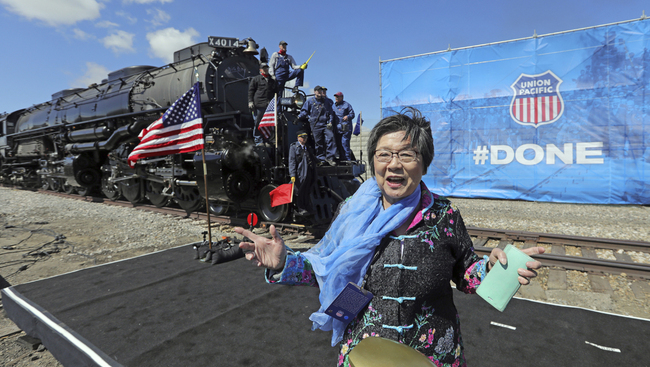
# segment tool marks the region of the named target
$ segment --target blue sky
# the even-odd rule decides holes
[[[207,41],[208,36],[252,38],[271,53],[276,51],[279,40],[288,41],[288,52],[301,64],[315,51],[306,73],[306,90],[309,94],[316,85],[326,85],[329,97],[341,90],[357,112],[361,111],[367,126],[371,126],[381,118],[379,61],[455,48],[532,36],[534,31],[543,34],[640,18],[644,9],[650,16],[650,3],[636,0],[606,1],[549,0],[536,2],[516,0],[470,1],[466,0],[370,1],[300,1],[286,0],[277,2],[170,0],[0,0],[0,86],[0,113],[13,111],[50,100],[52,94],[64,89],[98,83],[110,72],[132,65],[161,66],[171,61],[174,51],[189,45]]]

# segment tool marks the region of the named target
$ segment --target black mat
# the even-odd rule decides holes
[[[553,305],[520,299],[513,299],[503,313],[491,307],[478,296],[454,292],[455,302],[461,318],[461,326],[468,365],[475,366],[650,366],[650,320],[631,318],[576,308]]]
[[[3,290],[3,303],[8,316],[29,334],[42,340],[45,345],[65,366],[335,366],[338,349],[330,347],[330,333],[310,331],[309,314],[318,308],[318,292],[317,288],[269,285],[264,282],[262,270],[242,259],[213,266],[194,260],[192,247],[184,246],[178,248],[75,272]],[[514,299],[502,314],[477,297],[454,292],[460,314],[468,365],[473,366],[569,366],[587,366],[619,364],[641,366],[648,365],[647,342],[650,338],[650,322],[587,311]],[[601,349],[597,346],[619,349],[621,353]],[[491,325],[492,321],[517,329]]]

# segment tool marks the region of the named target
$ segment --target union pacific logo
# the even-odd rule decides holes
[[[564,82],[551,71],[549,70],[544,73],[533,75],[521,74],[511,87],[515,93],[510,105],[510,113],[513,120],[522,125],[538,127],[542,125],[553,123],[560,118],[564,111],[564,102],[559,91],[560,84]]]

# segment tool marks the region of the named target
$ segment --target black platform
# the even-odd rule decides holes
[[[310,330],[309,314],[318,308],[318,292],[316,288],[269,285],[264,282],[262,270],[242,259],[212,266],[194,259],[190,245],[74,272],[2,290],[3,305],[9,317],[28,334],[39,339],[64,366],[336,366],[338,348],[330,347],[331,333]],[[467,361],[469,366],[561,366],[650,365],[648,342],[650,338],[650,321],[516,299],[511,302],[504,313],[498,312],[477,296],[454,292],[460,315]]]

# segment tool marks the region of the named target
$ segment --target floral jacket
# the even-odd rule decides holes
[[[378,247],[362,285],[374,295],[373,301],[347,326],[341,345],[338,366],[349,366],[348,354],[355,345],[368,336],[377,336],[401,342],[428,356],[436,366],[465,366],[459,318],[454,304],[450,281],[454,282],[458,290],[473,294],[485,275],[485,260],[480,258],[474,253],[471,239],[466,230],[458,209],[447,199],[431,193],[422,182],[422,197],[420,211],[409,226],[406,234],[398,237],[390,236],[384,238]],[[290,251],[283,272],[276,274],[267,273],[267,282],[291,285],[307,285],[318,286],[309,261],[299,253]]]

